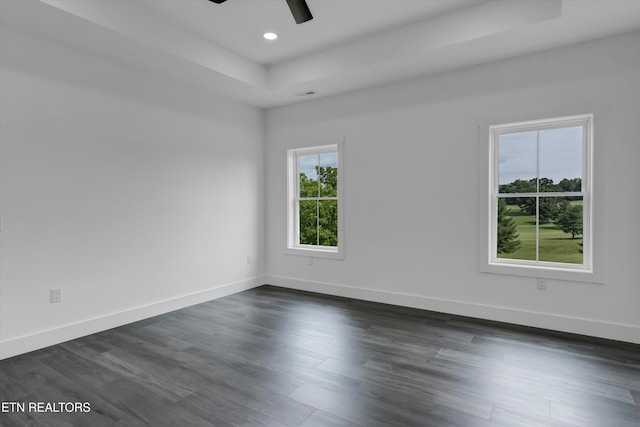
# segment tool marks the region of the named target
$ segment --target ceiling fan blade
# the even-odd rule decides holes
[[[220,4],[226,1],[227,0],[209,0],[215,3]]]
[[[299,24],[314,19],[307,4],[305,0],[287,0],[288,5],[294,18],[296,23]]]

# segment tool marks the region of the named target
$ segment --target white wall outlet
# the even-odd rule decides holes
[[[50,289],[50,303],[58,303],[62,301],[62,289],[60,288]]]
[[[247,264],[251,264],[252,262],[251,256],[247,256],[246,258],[247,262]]]
[[[546,280],[539,278],[537,278],[536,281],[536,286],[538,290],[547,290],[547,284]]]
[[[307,265],[312,265],[313,263],[313,257],[307,257]]]

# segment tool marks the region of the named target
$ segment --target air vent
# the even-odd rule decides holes
[[[315,95],[317,92],[313,90],[307,90],[309,91],[305,91],[296,93],[296,96],[300,97],[309,96]]]

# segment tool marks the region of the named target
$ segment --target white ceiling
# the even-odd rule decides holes
[[[267,108],[440,72],[640,29],[640,0],[307,0],[315,19],[299,25],[295,24],[285,0],[231,0],[219,5],[206,0],[0,0],[2,24],[75,46],[254,105]],[[279,40],[268,42],[261,37],[266,30],[279,33]],[[316,95],[301,97],[296,94],[316,90]]]
[[[205,0],[140,0],[143,5],[151,12],[190,31],[240,54],[257,63],[270,65],[337,45],[345,41],[421,20],[479,2],[480,0],[307,0],[315,19],[300,25],[295,23],[285,0],[230,0],[220,5]],[[278,42],[268,42],[261,37],[267,31],[276,32],[279,36]]]

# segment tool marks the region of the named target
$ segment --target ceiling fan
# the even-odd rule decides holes
[[[296,23],[299,24],[314,19],[307,4],[305,0],[286,0],[289,7],[294,18]],[[227,0],[209,0],[215,3],[220,4]]]

